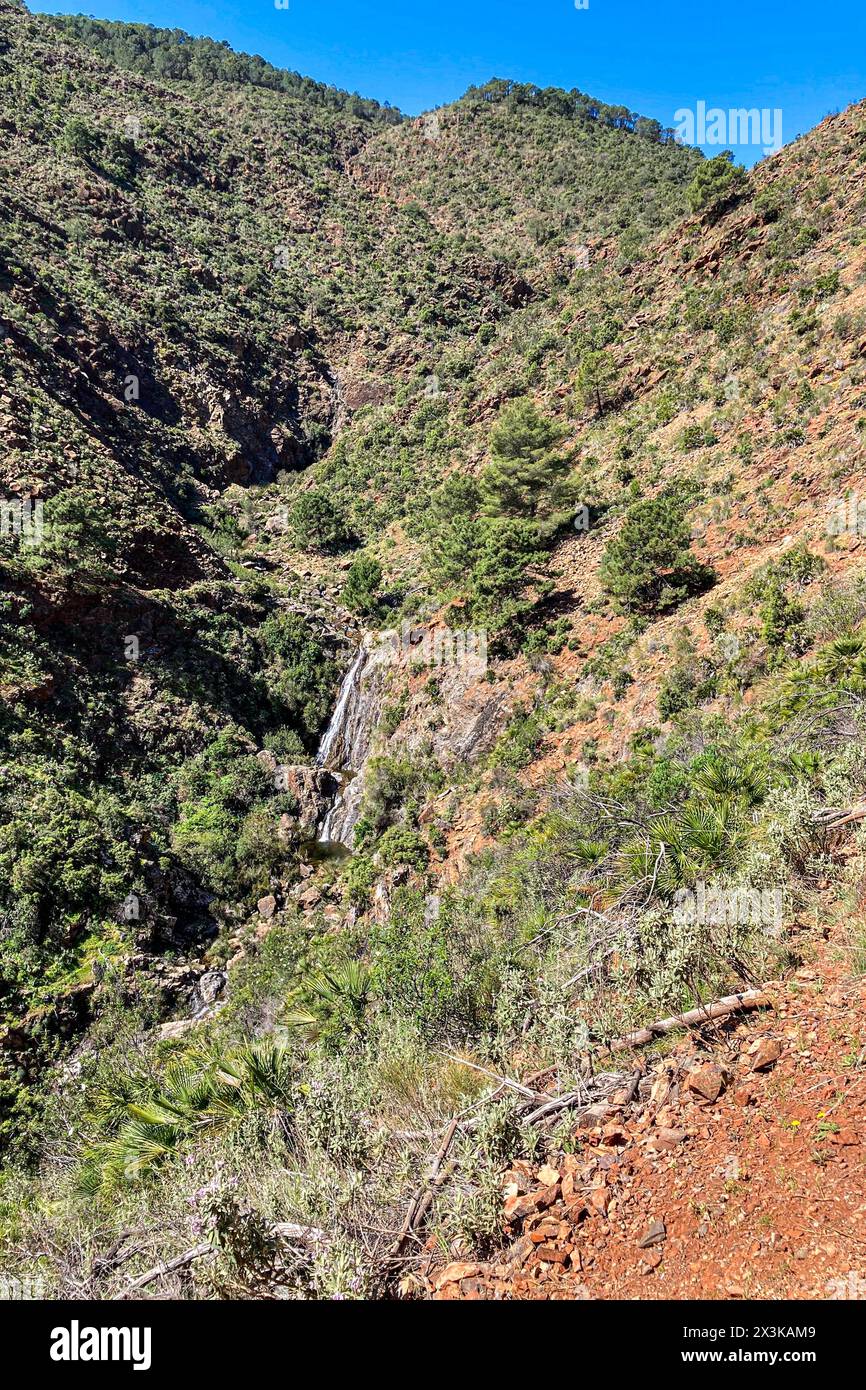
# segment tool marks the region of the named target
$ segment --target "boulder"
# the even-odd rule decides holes
[[[288,817],[281,818],[281,834],[287,837],[294,829],[300,839],[312,839],[338,791],[338,782],[332,773],[324,768],[306,765],[281,765],[274,766],[273,773],[277,788],[286,792],[296,804],[295,822],[293,826]]]
[[[725,1085],[725,1076],[721,1067],[716,1062],[706,1062],[692,1069],[686,1077],[686,1087],[699,1102],[711,1104],[717,1100]]]
[[[199,991],[204,1005],[212,1004],[223,991],[225,987],[227,978],[224,971],[215,970],[207,972],[200,977],[198,984]]]
[[[782,1051],[781,1044],[777,1039],[763,1037],[755,1043],[751,1050],[751,1069],[756,1072],[770,1069],[780,1059]]]

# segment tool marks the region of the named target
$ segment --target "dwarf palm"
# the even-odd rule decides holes
[[[247,1044],[231,1054],[192,1052],[168,1067],[158,1090],[126,1105],[125,1120],[114,1134],[91,1145],[84,1153],[78,1180],[79,1189],[87,1193],[110,1190],[122,1179],[131,1180],[143,1177],[156,1165],[204,1132],[225,1131],[238,1125],[245,1116],[256,1115],[286,1131],[292,1109],[293,1064],[286,1045],[268,1040]]]
[[[308,1000],[308,1006],[297,1005],[289,1010],[285,1020],[288,1026],[297,1029],[310,1039],[318,1038],[325,1032],[345,1031],[351,1033],[359,1031],[365,1016],[371,984],[370,970],[364,963],[357,960],[346,959],[309,977],[297,993]]]

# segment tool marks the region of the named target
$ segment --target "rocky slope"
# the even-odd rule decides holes
[[[536,294],[512,262],[438,226],[398,191],[374,194],[361,185],[352,161],[401,119],[396,112],[164,31],[31,15],[7,2],[2,7],[3,201],[3,487],[13,509],[27,496],[44,506],[49,541],[38,551],[24,543],[4,550],[5,613],[3,685],[12,775],[5,786],[12,824],[3,854],[13,868],[34,817],[52,822],[51,843],[35,854],[23,895],[3,909],[16,924],[12,980],[24,954],[62,978],[81,969],[79,942],[95,942],[130,894],[170,938],[173,918],[212,933],[214,897],[230,897],[208,869],[229,819],[254,816],[263,835],[293,808],[266,805],[264,784],[227,806],[191,808],[190,853],[178,853],[178,813],[160,789],[220,731],[229,731],[237,757],[249,757],[268,740],[292,763],[314,751],[357,629],[302,556],[278,559],[288,499],[354,419],[424,382],[431,345],[467,344]],[[658,183],[657,218],[679,205],[694,155],[586,120],[561,117],[558,139],[642,151],[616,188],[622,198],[631,177]],[[294,859],[278,850],[250,849],[249,892],[266,893],[276,872],[291,877]],[[400,479],[375,460],[369,475],[373,512],[358,497],[356,532],[375,524],[380,500]],[[94,823],[99,863],[75,828],[84,814]],[[17,750],[27,743],[43,771],[25,776]],[[89,865],[86,892],[70,866],[82,856]],[[384,145],[382,159],[406,166],[406,151]]]
[[[433,1255],[423,1273],[423,1290],[435,1299],[595,1299],[862,1300],[862,1255],[866,1222],[862,1182],[866,1120],[861,1047],[865,1029],[863,987],[842,965],[847,944],[847,924],[828,903],[828,924],[821,932],[800,934],[807,964],[763,994],[762,1009],[739,1022],[707,1023],[660,1060],[634,1056],[634,1070],[606,1078],[607,1099],[584,1107],[566,1153],[551,1153],[542,1165],[520,1161],[502,1174],[505,1247],[495,1262],[457,1261],[444,1265]]]

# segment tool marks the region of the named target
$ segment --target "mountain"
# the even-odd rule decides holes
[[[2,825],[0,832],[0,1144],[26,1200],[2,1236],[6,1266],[25,1270],[39,1248],[46,1287],[111,1296],[128,1272],[81,1262],[123,1229],[151,1229],[157,1255],[131,1252],[130,1274],[196,1246],[193,1228],[213,1230],[221,1256],[189,1271],[193,1297],[436,1295],[534,1297],[553,1269],[605,1297],[580,1254],[596,1236],[550,1229],[551,1257],[503,1275],[501,1258],[539,1216],[536,1124],[563,1200],[576,1131],[612,1105],[627,1137],[587,1140],[617,1151],[646,1128],[689,1129],[647,1106],[665,1057],[657,1043],[637,1082],[626,1034],[751,985],[788,981],[824,948],[808,924],[839,917],[825,969],[852,998],[863,929],[838,909],[858,884],[866,611],[858,490],[864,465],[866,106],[835,116],[749,173],[679,145],[655,122],[581,94],[495,80],[419,120],[179,31],[30,13],[0,0],[2,471]],[[423,1269],[407,1203],[447,1129],[452,1143],[423,1239],[448,1258]],[[856,1015],[815,1022],[822,1055],[831,1025],[856,1042]],[[284,1249],[285,1227],[320,1234]]]

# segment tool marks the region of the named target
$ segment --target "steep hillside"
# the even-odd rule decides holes
[[[606,105],[583,94],[495,80],[483,87],[470,89],[458,103],[375,135],[352,162],[354,175],[379,194],[404,202],[415,201],[444,233],[455,236],[475,251],[494,255],[548,281],[569,280],[591,240],[614,237],[621,255],[632,254],[647,236],[669,222],[672,210],[683,208],[683,188],[702,161],[699,152],[673,144],[673,133],[625,108]]]
[[[469,343],[535,293],[503,260],[471,251],[417,208],[363,190],[348,166],[399,115],[209,44],[142,27],[34,17],[8,3],[2,8],[3,244],[3,483],[11,496],[44,502],[46,543],[9,549],[3,562],[8,626],[3,686],[12,771],[7,780],[6,909],[15,924],[5,987],[13,1018],[19,1005],[15,980],[76,978],[127,897],[145,900],[170,941],[177,922],[213,933],[213,901],[265,894],[275,873],[292,873],[293,853],[276,828],[293,809],[251,757],[264,743],[294,763],[311,753],[332,701],[344,616],[330,604],[306,625],[300,616],[318,602],[290,567],[271,579],[268,555],[238,566],[244,535],[283,515],[292,482],[322,456],[331,470],[332,440],[352,435],[354,415],[379,400],[394,414],[401,391],[410,395],[432,344]],[[173,781],[218,737],[228,741],[244,786],[215,787],[212,773],[195,771],[200,805]],[[374,453],[365,474],[380,499],[405,491],[405,466],[393,475]],[[692,157],[658,147],[676,197]],[[359,534],[372,525],[359,498],[349,521]],[[46,844],[30,844],[32,824],[46,824]],[[367,448],[370,426],[361,424],[356,448]],[[260,494],[279,475],[281,489]]]
[[[823,1056],[833,1038],[852,1064],[835,1078],[843,1094],[862,1077],[861,906],[866,594],[859,499],[866,441],[866,107],[833,117],[749,174],[676,145],[655,123],[582,95],[494,81],[420,121],[174,31],[31,15],[0,0],[2,471],[3,494],[0,841],[0,1137],[6,1156],[0,1241],[6,1268],[38,1271],[50,1291],[112,1296],[171,1256],[200,1252],[148,1291],[200,1297],[531,1296],[562,1265],[571,1297],[633,1291],[630,1241],[649,1192],[680,1202],[653,1162],[631,1168],[610,1202],[582,1200],[644,1130],[702,1130],[657,1100],[666,1043],[646,1025],[751,987],[784,1010],[791,979],[831,976],[838,1014],[809,1017]],[[725,1279],[689,1281],[685,1224],[677,1293],[726,1291]],[[628,1203],[623,1263],[598,1226]],[[700,1067],[701,1025],[675,1055],[677,1077]],[[717,1162],[711,1134],[689,1148],[697,1164]],[[863,1141],[858,1105],[845,1103],[845,1129]],[[815,928],[834,913],[832,951]],[[758,1296],[783,1287],[776,1267]],[[828,1255],[821,1278],[845,1275]]]

